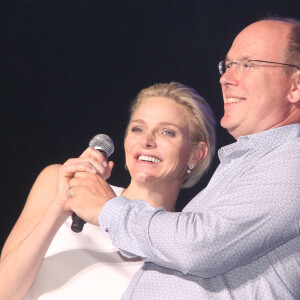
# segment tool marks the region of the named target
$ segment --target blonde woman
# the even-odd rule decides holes
[[[0,268],[0,299],[18,300],[23,298],[27,300],[74,299],[120,299],[135,272],[143,265],[143,260],[136,258],[131,260],[122,256],[119,251],[97,226],[87,223],[81,233],[73,233],[70,228],[71,224],[71,211],[66,210],[65,204],[71,195],[74,201],[77,194],[85,191],[84,187],[79,190],[79,185],[85,185],[90,193],[94,183],[100,175],[108,179],[113,166],[112,162],[105,163],[103,156],[95,149],[89,148],[78,158],[69,160],[63,165],[52,165],[43,170],[33,186],[23,211],[8,238],[2,252]],[[130,185],[125,189],[113,187],[116,194],[125,196],[130,199],[144,199],[154,207],[163,207],[170,211],[174,210],[179,191],[183,187],[189,187],[195,184],[209,166],[215,149],[214,117],[207,103],[194,90],[179,83],[174,82],[167,84],[157,84],[141,91],[131,106],[131,114],[125,137],[124,146],[127,166],[131,177]]]

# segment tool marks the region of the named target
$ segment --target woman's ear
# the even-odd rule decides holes
[[[199,165],[207,155],[208,153],[208,147],[206,143],[202,141],[195,145],[194,144],[193,148],[189,162],[189,164],[194,164],[195,167]]]

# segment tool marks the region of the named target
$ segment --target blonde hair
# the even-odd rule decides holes
[[[182,187],[185,188],[190,187],[196,184],[204,173],[209,168],[215,151],[215,143],[216,139],[215,130],[215,119],[211,109],[205,100],[193,89],[177,82],[173,82],[169,83],[159,83],[151,86],[140,91],[136,98],[132,103],[130,109],[130,118],[142,102],[149,97],[165,97],[174,100],[175,102],[184,106],[189,116],[191,128],[191,143],[195,145],[202,141],[206,143],[208,148],[208,152],[205,158],[197,167],[193,169],[189,176],[183,181]],[[127,136],[128,127],[126,128],[126,134]]]

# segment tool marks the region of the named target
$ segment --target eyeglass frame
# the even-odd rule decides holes
[[[300,66],[299,68],[297,65],[281,63],[268,61],[259,60],[255,60],[249,59],[251,60],[245,60],[244,63],[258,62],[265,63],[275,64],[279,65],[284,66],[294,67],[300,70]],[[223,60],[219,62],[218,66],[219,72],[222,75],[226,73],[227,68],[225,64],[225,60]],[[240,72],[249,71],[254,67],[253,65],[248,67],[250,68],[247,71],[246,69],[242,70],[240,69],[241,63],[237,61],[235,62],[231,62],[233,61],[229,62],[230,66],[229,69],[234,63],[237,67],[237,68]],[[225,70],[224,72],[222,71]]]

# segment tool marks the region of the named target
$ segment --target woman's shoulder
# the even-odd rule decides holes
[[[50,202],[53,198],[56,192],[57,186],[58,175],[59,165],[52,165],[45,168],[40,172],[33,185],[26,201],[23,209],[17,221],[7,239],[2,253],[4,255],[14,248],[19,242],[26,238],[26,237],[39,222],[44,214]]]
[[[57,178],[59,170],[59,169],[61,166],[61,164],[52,164],[47,166],[43,169],[42,170],[38,176],[37,180],[38,179],[41,177],[43,177],[54,176],[56,178]]]
[[[46,198],[52,199],[56,191],[58,179],[58,174],[60,166],[59,164],[54,164],[46,167],[42,170],[36,179],[32,187],[28,197],[27,202],[29,202],[34,199],[39,198],[39,199]],[[45,191],[47,191],[46,195]],[[41,202],[40,200],[37,202]]]

